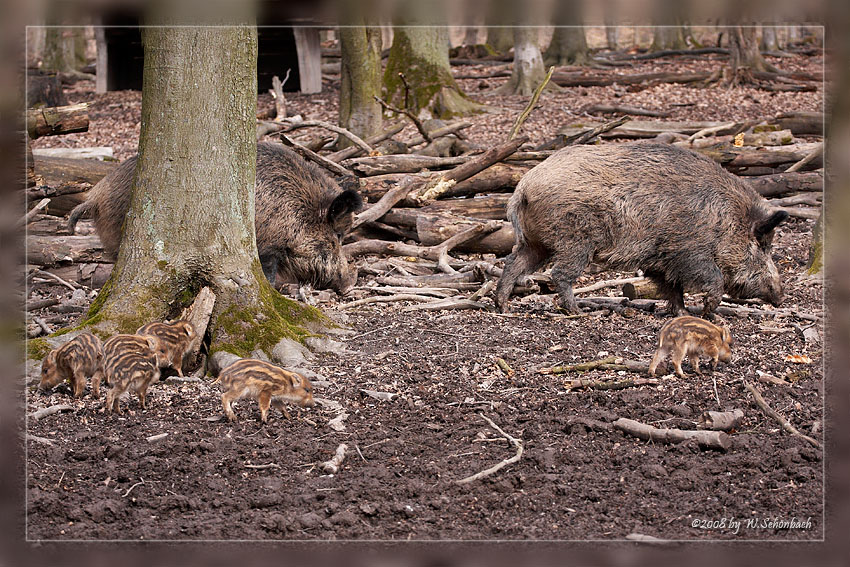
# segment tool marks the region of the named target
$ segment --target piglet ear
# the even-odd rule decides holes
[[[787,211],[783,210],[775,210],[772,214],[755,223],[754,228],[753,228],[755,237],[759,240],[771,233],[780,223],[787,219],[789,215]]]
[[[362,198],[356,190],[349,189],[340,193],[333,201],[328,209],[327,218],[330,223],[336,225],[343,221],[346,216],[359,211],[362,206],[363,202]]]
[[[157,349],[159,345],[159,340],[157,337],[150,335],[143,335],[146,339],[150,349],[153,351]]]

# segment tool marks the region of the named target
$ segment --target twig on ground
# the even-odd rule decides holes
[[[508,440],[511,444],[515,446],[517,450],[516,454],[511,458],[503,460],[492,467],[465,478],[455,481],[456,484],[465,484],[488,476],[508,465],[518,461],[521,457],[523,452],[523,445],[522,441],[506,433],[497,425],[491,420],[482,414],[479,414],[481,418],[485,420],[488,424]]]
[[[278,469],[282,468],[278,464],[274,463],[267,463],[269,464],[260,465],[246,464],[245,467],[256,470],[264,470],[272,468]]]
[[[613,427],[641,439],[649,441],[656,441],[664,443],[678,443],[693,438],[703,448],[726,450],[731,446],[732,442],[728,434],[721,431],[698,431],[671,429],[661,429],[633,420],[625,418],[620,418],[613,422]]]
[[[33,317],[33,321],[37,324],[46,335],[50,335],[54,332],[52,328],[40,317]]]
[[[569,390],[584,388],[594,390],[618,390],[645,385],[657,385],[660,380],[651,378],[630,378],[622,380],[601,380],[573,379],[565,381],[564,385]]]
[[[347,309],[373,303],[388,303],[402,301],[427,302],[434,301],[435,297],[411,294],[397,294],[389,296],[373,296],[360,299],[347,303],[338,306],[339,309]]]
[[[768,405],[756,387],[745,380],[743,383],[746,389],[752,394],[757,405],[765,414],[779,423],[781,427],[794,436],[799,437],[816,447],[820,448],[821,444],[816,440],[800,432],[785,418]]]
[[[722,412],[712,411],[705,411],[700,417],[699,422],[699,426],[705,429],[714,430],[729,431],[739,427],[744,416],[743,410],[738,409]]]
[[[122,498],[126,498],[130,493],[130,492],[138,486],[141,485],[145,484],[143,479],[131,486],[122,496]]]
[[[289,130],[305,127],[319,127],[324,128],[342,135],[346,137],[368,154],[370,154],[375,150],[358,136],[346,129],[327,122],[315,120],[303,121],[305,120],[294,120],[289,118],[285,118],[282,123],[286,125]]]
[[[45,271],[40,269],[35,269],[30,271],[27,277],[29,279],[36,275],[50,278],[67,287],[73,291],[75,291],[79,286],[73,284],[50,272]]]
[[[736,121],[727,123],[711,127],[705,128],[696,132],[690,136],[687,140],[688,142],[692,142],[698,139],[702,138],[711,134],[715,134],[719,132],[732,128],[736,125]]]
[[[50,415],[61,412],[68,411],[72,411],[75,409],[73,406],[66,404],[57,404],[49,407],[38,410],[29,414],[28,416],[30,419],[37,420]]]
[[[522,125],[527,119],[536,105],[543,90],[550,80],[555,68],[554,66],[550,66],[549,70],[540,85],[535,90],[529,102],[517,118],[509,134],[508,140],[513,140],[517,135]]]
[[[341,465],[344,460],[346,451],[349,447],[345,444],[340,444],[335,451],[334,457],[327,461],[320,463],[319,466],[326,474],[335,474],[338,472]]]
[[[22,218],[18,220],[16,224],[16,228],[23,226],[27,224],[43,209],[47,207],[51,200],[50,198],[44,198],[27,212]]]
[[[564,374],[570,372],[581,372],[595,369],[606,364],[612,364],[617,361],[617,357],[613,355],[602,358],[586,362],[552,367],[538,370],[538,373],[543,374]]]

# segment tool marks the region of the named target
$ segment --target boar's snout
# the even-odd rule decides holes
[[[775,285],[771,285],[770,288],[763,298],[767,301],[772,305],[778,307],[782,303],[783,297],[783,290],[781,284],[777,284]]]
[[[346,263],[343,272],[338,280],[333,283],[332,287],[339,295],[344,296],[353,288],[357,281],[358,272],[355,266]]]

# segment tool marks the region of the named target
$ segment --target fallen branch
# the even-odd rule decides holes
[[[820,142],[807,156],[795,163],[785,170],[785,173],[791,173],[796,172],[823,155],[824,147],[823,142]]]
[[[700,416],[699,425],[702,428],[712,430],[729,431],[733,429],[737,429],[740,425],[744,415],[743,411],[739,409],[722,412],[710,411],[706,411]]]
[[[410,111],[405,109],[400,109],[383,100],[377,96],[373,95],[373,97],[381,106],[390,111],[405,116],[411,120],[425,141],[432,142],[433,138],[424,126],[421,120],[419,120],[417,116]]]
[[[301,120],[294,120],[286,117],[282,122],[287,125],[288,130],[296,129],[306,127],[320,127],[337,133],[346,137],[369,155],[374,151],[373,148],[358,136],[346,129],[327,122],[314,120],[307,121]]]
[[[799,432],[789,421],[769,406],[756,387],[744,380],[744,387],[752,394],[757,405],[764,413],[779,423],[781,427],[794,436],[798,437],[803,439],[817,448],[821,447],[820,443],[816,440]]]
[[[728,450],[732,443],[731,438],[725,432],[719,431],[661,429],[633,420],[625,418],[620,418],[613,422],[613,427],[638,438],[649,441],[675,444],[690,439],[695,439],[700,447],[709,449]]]
[[[452,274],[457,273],[449,264],[449,257],[448,252],[455,247],[493,232],[501,228],[502,223],[499,221],[490,221],[484,224],[474,226],[459,233],[447,239],[436,247],[438,254],[437,263],[440,270],[446,273]]]
[[[285,135],[281,133],[279,138],[283,144],[290,147],[303,157],[340,176],[357,180],[351,172],[335,162],[329,160],[306,147],[291,140]]]
[[[264,470],[273,468],[278,469],[282,468],[278,464],[274,463],[267,463],[269,464],[260,465],[246,464],[245,467],[256,470]]]
[[[291,69],[288,69],[282,82],[277,75],[274,75],[272,79],[272,89],[268,89],[270,94],[274,100],[275,110],[275,119],[279,121],[286,117],[286,103],[282,88],[285,85],[289,78]]]
[[[550,80],[555,68],[554,66],[550,66],[549,70],[540,85],[535,90],[529,102],[524,109],[518,116],[509,134],[508,139],[509,141],[514,139],[517,135],[522,124],[527,120],[538,101],[543,90]]]
[[[448,298],[440,300],[432,301],[421,304],[409,306],[403,309],[404,312],[417,311],[431,311],[454,310],[474,309],[479,310],[489,310],[490,308],[486,304],[474,301],[464,298]]]
[[[405,128],[405,123],[400,120],[391,124],[387,129],[380,133],[366,139],[366,143],[371,146],[374,146],[398,133]],[[356,146],[350,146],[341,150],[332,153],[324,156],[329,160],[337,163],[343,160],[360,154],[363,150]]]
[[[89,124],[88,103],[80,103],[74,105],[36,109],[26,111],[26,127],[30,138],[34,140],[43,136],[58,135],[88,131]]]
[[[595,369],[602,365],[616,363],[617,357],[613,355],[603,358],[586,362],[569,365],[556,366],[549,368],[539,369],[537,373],[550,375],[563,374],[571,372],[582,372]]]
[[[20,219],[16,222],[15,226],[16,228],[27,225],[35,216],[50,203],[51,199],[47,198],[43,198],[39,203],[34,206]]]
[[[59,404],[38,410],[27,415],[30,419],[37,420],[50,415],[61,412],[68,411],[72,411],[75,409],[73,406],[66,404]]]
[[[479,414],[481,418],[485,420],[492,427],[509,441],[517,450],[516,454],[511,458],[503,460],[492,467],[465,478],[455,481],[456,484],[465,484],[488,476],[494,473],[508,465],[518,461],[521,457],[523,452],[523,446],[522,441],[506,433],[491,420],[482,414]]]
[[[429,296],[410,294],[397,294],[390,296],[373,296],[364,298],[347,303],[338,306],[339,309],[347,309],[373,303],[387,303],[403,301],[428,302],[434,301],[434,298]]]
[[[610,114],[619,113],[629,115],[655,117],[668,117],[673,113],[670,111],[661,111],[646,109],[625,105],[611,105],[595,104],[585,111],[591,114],[595,113]]]
[[[334,457],[327,461],[320,463],[319,466],[326,474],[336,474],[345,458],[345,454],[348,448],[347,444],[340,444],[335,451]]]
[[[170,434],[166,432],[166,433],[157,434],[152,436],[147,437],[147,441],[151,443],[158,441],[165,438]]]
[[[38,269],[34,269],[28,274],[27,279],[31,279],[33,276],[38,275],[50,278],[64,286],[74,291],[79,287],[72,284],[57,275],[50,272]]]
[[[645,385],[658,385],[660,380],[651,378],[629,378],[622,380],[600,380],[574,379],[565,381],[564,385],[568,390],[572,390],[582,388],[607,391],[614,390],[618,390]]]

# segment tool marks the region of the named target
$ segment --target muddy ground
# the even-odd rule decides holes
[[[28,412],[59,403],[73,405],[73,410],[27,421],[27,536],[30,540],[343,539],[622,539],[631,534],[677,539],[820,540],[823,536],[823,451],[784,431],[756,406],[742,381],[755,383],[769,403],[803,433],[822,441],[823,417],[822,344],[802,337],[810,322],[788,313],[823,314],[821,284],[803,277],[813,222],[794,218],[777,229],[775,252],[786,286],[785,312],[765,317],[726,317],[735,340],[732,362],[711,375],[663,376],[658,383],[619,390],[568,390],[565,377],[538,373],[541,368],[615,355],[648,362],[666,316],[638,311],[630,317],[605,312],[572,319],[556,311],[550,296],[515,297],[507,316],[487,311],[407,312],[405,303],[344,309],[340,297],[318,296],[322,308],[349,331],[337,337],[344,351],[315,353],[308,367],[323,376],[315,395],[339,403],[347,414],[340,432],[328,426],[341,413],[326,406],[291,411],[291,421],[273,409],[269,423],[262,426],[256,402],[242,401],[235,405],[238,423],[222,420],[217,384],[168,380],[152,386],[145,411],[134,398],[124,401],[123,416],[104,416],[90,395],[75,401],[64,386],[46,394],[29,388]],[[822,93],[772,95],[751,89],[732,89],[716,100],[716,91],[664,85],[655,90],[656,101],[681,101],[672,119],[727,119],[774,115],[782,106],[820,111]],[[620,416],[660,427],[695,429],[702,411],[741,408],[746,416],[727,451],[703,449],[693,441],[669,445],[641,441],[611,427]],[[595,89],[570,89],[549,99],[549,110],[533,115],[528,124],[536,143],[551,135],[555,123],[581,114],[579,103],[614,101],[649,106],[649,91],[634,94]],[[73,99],[93,101],[93,117],[108,115],[132,134],[138,110],[137,93],[97,95],[79,83]],[[500,112],[482,117],[482,131],[469,137],[485,145],[502,134],[526,99],[480,95],[477,100],[499,106]],[[335,84],[320,96],[290,98],[306,117],[335,120]],[[454,482],[516,455],[516,449],[484,420],[484,415],[523,444],[521,459],[484,479],[460,486]],[[349,447],[339,473],[323,473],[316,464],[330,459],[342,442]],[[593,369],[581,378],[616,379],[638,375]],[[759,383],[757,371],[786,379],[789,385]],[[577,285],[627,275],[604,272],[582,278]],[[38,294],[71,295],[59,286],[40,288]],[[816,69],[820,61],[796,58],[792,64]],[[800,364],[786,361],[788,355],[807,355],[812,362]],[[364,390],[393,394],[388,401],[371,398]],[[733,111],[702,116],[719,103]],[[515,374],[506,373],[495,364],[503,358]],[[118,148],[119,158],[131,154],[131,146]],[[78,145],[96,145],[97,140],[82,138]],[[486,79],[493,87],[506,79]],[[468,92],[480,82],[466,82]]]

